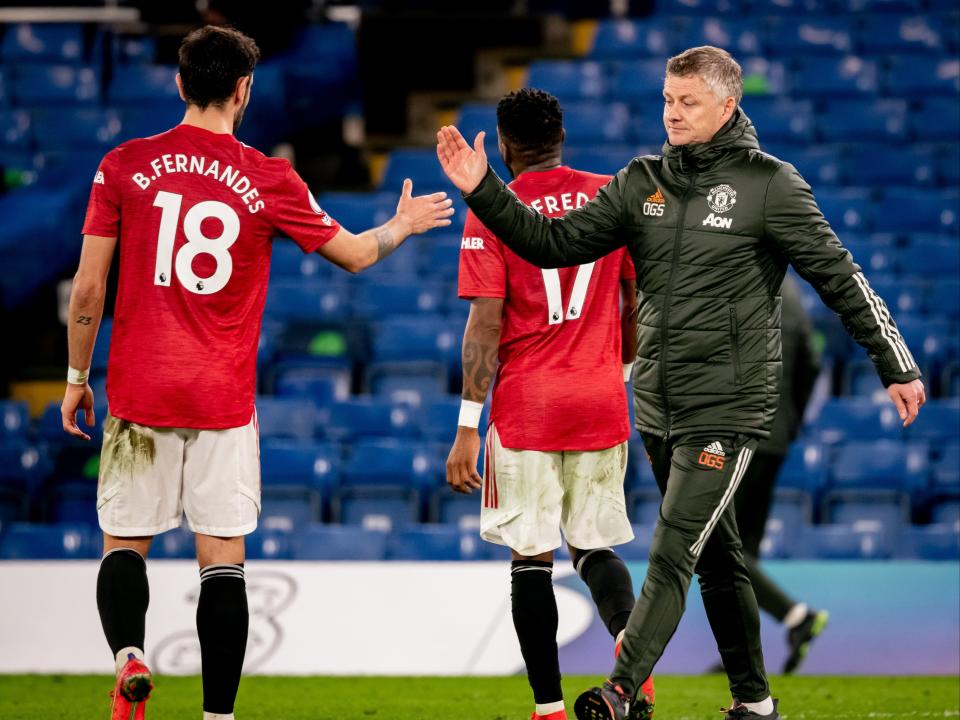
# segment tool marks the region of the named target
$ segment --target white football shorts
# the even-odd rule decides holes
[[[487,541],[507,546],[522,556],[533,556],[559,548],[561,544],[561,531],[569,544],[583,550],[609,547],[630,541],[634,536],[627,513],[624,492],[624,481],[627,463],[627,442],[603,450],[550,452],[504,448],[492,423],[486,437],[481,517],[481,537]]]
[[[152,536],[180,526],[184,511],[192,532],[221,537],[249,535],[256,527],[260,509],[260,466],[256,412],[246,426],[218,430],[154,427],[141,425],[109,416],[105,419],[103,445],[100,463],[97,505],[100,527],[108,534],[119,537]]]

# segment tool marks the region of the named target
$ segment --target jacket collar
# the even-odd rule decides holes
[[[707,170],[730,152],[737,149],[760,149],[757,134],[752,122],[739,106],[734,114],[709,142],[678,146],[673,146],[668,141],[664,143],[662,152],[671,170],[680,176]]]

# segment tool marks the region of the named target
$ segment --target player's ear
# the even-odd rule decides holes
[[[187,100],[183,88],[181,77],[179,73],[176,73],[175,79],[178,90],[179,96],[186,104]]]
[[[248,83],[252,83],[252,75],[247,76],[242,76],[237,80],[234,91],[234,99],[238,105],[243,105],[248,89]]]

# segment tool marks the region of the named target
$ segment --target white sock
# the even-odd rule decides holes
[[[774,709],[772,698],[768,696],[768,698],[760,702],[754,703],[742,703],[742,705],[752,712],[762,715],[768,715],[773,713]]]
[[[783,621],[783,625],[789,629],[791,629],[801,624],[806,617],[809,611],[808,606],[804,603],[797,603],[789,610]]]
[[[556,702],[535,705],[535,711],[538,716],[544,716],[564,710],[564,701],[561,700]]]
[[[129,655],[132,655],[142,662],[144,658],[144,652],[140,649],[132,646],[123,648],[115,655],[115,673],[118,674],[129,660]]]
[[[224,714],[210,713],[205,711],[203,714],[203,720],[234,720],[234,713]]]

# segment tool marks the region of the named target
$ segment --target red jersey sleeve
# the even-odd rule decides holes
[[[623,280],[636,280],[636,272],[632,257],[629,251],[625,247],[622,251],[623,254],[620,277]]]
[[[104,156],[94,177],[82,232],[83,234],[105,237],[117,237],[119,233],[121,198],[118,150],[114,149]]]
[[[467,299],[477,297],[506,298],[507,281],[503,244],[475,216],[472,211],[468,211],[463,233],[459,258],[458,287],[458,297]]]
[[[273,223],[277,230],[289,237],[307,254],[315,251],[335,236],[340,229],[340,225],[320,208],[306,184],[295,171],[292,166],[288,166],[287,171],[274,191],[272,213]]]

